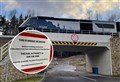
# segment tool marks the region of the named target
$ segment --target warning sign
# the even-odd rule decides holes
[[[71,39],[73,42],[77,42],[79,40],[79,36],[77,34],[73,34],[71,35]]]
[[[12,41],[11,46],[10,44],[9,55],[11,60],[14,66],[19,70],[25,73],[32,74],[34,74],[42,71],[47,68],[51,61],[52,61],[53,55],[53,47],[51,42],[48,37],[44,34],[38,31],[34,30],[27,30],[29,31],[24,31],[18,34]]]

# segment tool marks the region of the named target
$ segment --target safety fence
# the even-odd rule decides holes
[[[8,55],[10,43],[11,43],[11,40],[5,44],[1,47],[0,48],[0,61],[4,59],[6,56],[7,55]]]

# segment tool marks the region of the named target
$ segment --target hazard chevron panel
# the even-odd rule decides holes
[[[52,41],[53,45],[71,45],[84,46],[96,46],[98,44],[95,42],[76,42],[64,41]]]

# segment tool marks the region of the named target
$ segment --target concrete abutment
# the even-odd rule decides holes
[[[89,72],[93,72],[94,70],[95,67],[97,72],[98,71],[97,73],[99,74],[106,75],[112,75],[112,71],[111,58],[110,50],[106,48],[101,48],[103,49],[99,49],[98,51],[93,50],[92,52],[86,54],[86,71]]]

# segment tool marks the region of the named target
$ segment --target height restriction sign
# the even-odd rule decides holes
[[[71,35],[71,39],[73,42],[77,42],[79,40],[79,36],[77,34],[73,34]]]
[[[34,30],[26,30],[28,31],[24,31],[20,33],[16,36],[14,38],[12,41],[11,45],[10,43],[9,54],[10,58],[14,66],[19,70],[25,73],[32,74],[34,74],[42,71],[47,68],[51,61],[52,61],[53,55],[53,47],[51,42],[49,38],[44,34],[38,31]]]

